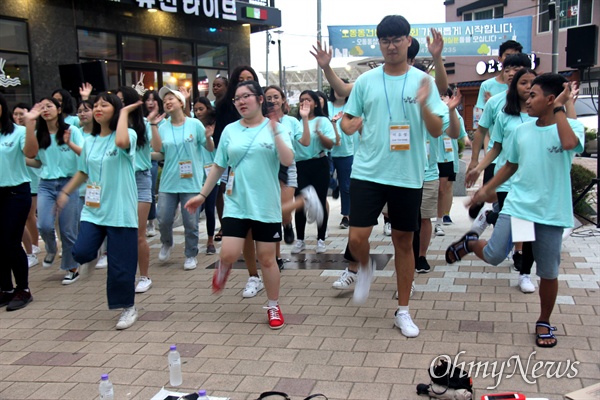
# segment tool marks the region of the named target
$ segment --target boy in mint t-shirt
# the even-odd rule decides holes
[[[526,104],[529,116],[538,117],[537,121],[526,122],[515,129],[513,134],[514,140],[508,146],[506,163],[488,183],[476,193],[472,200],[473,203],[488,201],[502,183],[513,177],[510,189],[490,240],[478,240],[478,235],[470,231],[459,241],[450,246],[446,253],[446,260],[450,263],[457,261],[472,250],[478,257],[491,264],[497,265],[504,260],[512,245],[511,226],[519,222],[521,226],[513,228],[514,233],[530,229],[533,233],[524,238],[523,258],[535,260],[539,279],[541,311],[536,324],[536,344],[540,347],[554,347],[558,341],[552,332],[557,329],[549,323],[558,292],[558,276],[563,229],[573,226],[570,173],[573,156],[583,150],[584,134],[583,126],[577,121],[567,119],[564,106],[569,99],[571,87],[563,76],[547,73],[535,78]]]

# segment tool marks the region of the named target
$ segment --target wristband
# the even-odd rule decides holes
[[[158,128],[158,124],[152,123],[149,125],[153,126],[157,126]]]
[[[205,198],[206,200],[207,198],[207,196],[202,193],[199,193],[199,195]]]
[[[561,107],[556,107],[553,109],[553,113],[556,114],[559,112],[564,112],[566,113],[565,107],[563,106],[559,106]]]
[[[70,196],[70,194],[63,190],[60,191],[60,192],[65,194],[66,196]]]

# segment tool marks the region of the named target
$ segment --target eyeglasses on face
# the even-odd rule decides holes
[[[256,96],[256,94],[250,93],[246,93],[241,96],[237,96],[232,99],[233,103],[236,104],[240,102],[241,100],[246,101],[247,101],[249,97],[254,96]]]
[[[391,43],[394,47],[399,47],[406,38],[406,36],[403,36],[398,38],[387,39],[383,38],[379,39],[379,44],[384,47],[388,47]]]

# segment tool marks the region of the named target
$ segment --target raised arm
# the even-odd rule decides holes
[[[115,143],[118,147],[125,150],[129,149],[132,144],[130,142],[129,131],[128,133],[129,126],[128,124],[130,112],[143,104],[141,100],[137,102],[126,106],[121,109],[117,125]]]
[[[156,108],[151,112],[149,114],[147,119],[150,124],[152,134],[151,141],[151,145],[152,149],[156,152],[160,152],[162,148],[162,141],[158,132],[158,124],[165,118],[166,114],[164,113],[161,115],[158,114],[158,108]]]
[[[321,42],[317,41],[317,45],[312,47],[314,51],[309,51],[315,58],[319,66],[323,71],[327,80],[332,88],[342,97],[348,97],[352,89],[353,85],[354,84],[346,83],[337,76],[331,67],[330,64],[332,57],[332,49],[330,46],[327,52],[323,47]]]
[[[25,143],[23,150],[25,157],[29,158],[33,158],[36,156],[39,149],[39,145],[35,134],[36,124],[37,119],[41,113],[42,107],[40,103],[36,103],[29,112],[24,115],[25,121],[26,130]]]
[[[566,111],[555,111],[555,119],[562,148],[565,150],[571,150],[576,148],[580,143],[578,138],[572,129],[567,119]],[[554,102],[555,109],[565,106],[570,99],[571,85],[566,81],[563,85],[564,89],[556,98]]]
[[[435,72],[435,82],[439,93],[444,94],[448,87],[448,82],[447,75],[443,61],[442,54],[444,44],[442,34],[437,30],[431,27],[431,37],[427,36],[426,38],[428,50],[432,56],[434,62]]]
[[[421,111],[422,118],[425,123],[425,127],[432,137],[436,138],[442,135],[442,131],[443,123],[441,118],[437,115],[433,114],[427,105],[427,100],[429,96],[431,88],[430,87],[429,78],[424,77],[421,82],[417,94],[417,101],[420,107]]]

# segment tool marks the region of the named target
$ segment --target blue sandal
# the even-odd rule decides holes
[[[447,249],[445,255],[446,263],[451,264],[461,260],[466,255],[471,252],[468,247],[468,241],[475,241],[479,239],[478,233],[472,231],[468,231],[462,238],[456,242],[452,243]]]
[[[536,346],[544,348],[550,348],[556,346],[557,342],[557,338],[555,336],[552,332],[557,330],[557,328],[544,321],[537,321],[536,324]],[[548,329],[548,333],[542,334],[537,332],[537,327],[543,327]],[[542,343],[541,340],[552,339],[555,341],[549,344]]]

